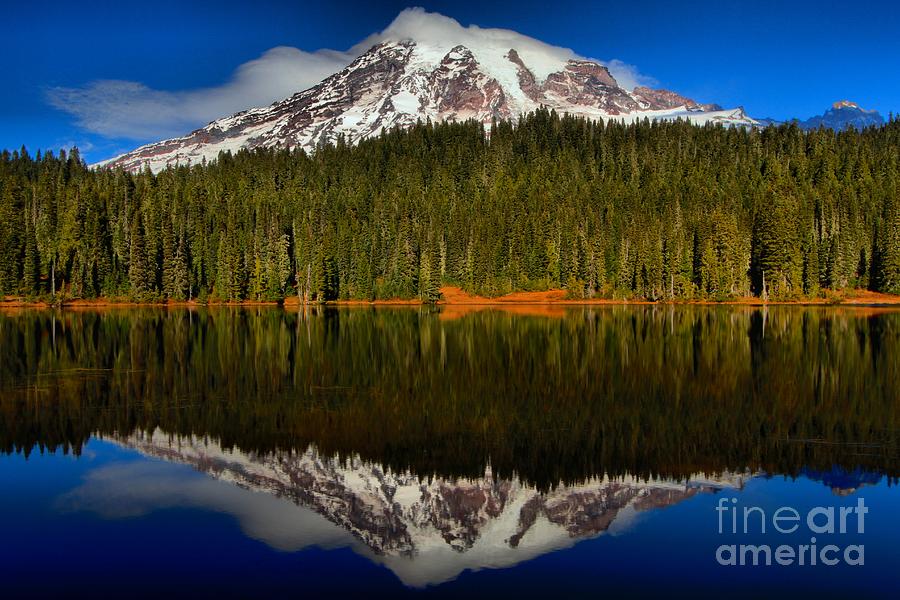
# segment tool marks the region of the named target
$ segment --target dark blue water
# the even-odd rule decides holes
[[[407,587],[388,569],[355,550],[351,541],[336,540],[323,550],[320,532],[312,530],[308,539],[296,539],[296,548],[281,550],[251,525],[259,492],[241,489],[224,482],[214,482],[186,465],[161,461],[105,441],[91,440],[80,458],[55,454],[4,457],[0,462],[4,492],[0,500],[0,528],[4,532],[0,566],[7,597],[78,595],[149,597],[177,593],[232,597],[373,594],[454,596],[458,594],[490,595],[516,592],[528,597],[549,594],[594,594],[619,590],[636,595],[722,593],[728,596],[755,596],[767,590],[839,597],[858,594],[890,596],[897,583],[898,491],[880,480],[841,497],[819,480],[757,477],[749,480],[743,489],[698,495],[672,506],[645,512],[616,534],[602,534],[502,569],[465,570],[451,581],[422,589]],[[864,544],[865,566],[724,567],[717,564],[714,553],[720,544],[776,542],[797,545],[809,542],[808,531],[795,535],[719,535],[716,506],[722,495],[774,512],[779,506],[793,506],[803,513],[815,506],[853,506],[862,498],[868,508],[864,534],[818,536],[819,543]],[[135,480],[155,481],[163,490],[128,490]],[[263,501],[257,508],[264,513],[272,507]],[[121,477],[110,487],[108,477]],[[216,503],[215,494],[229,498]]]
[[[754,314],[702,312],[678,319],[641,312],[603,313],[592,322],[581,312],[549,317],[471,315],[449,322],[432,313],[394,316],[312,315],[300,322],[274,312],[189,317],[188,327],[171,314],[62,317],[0,317],[0,337],[20,350],[3,356],[2,434],[9,450],[0,457],[0,575],[4,597],[324,597],[367,596],[562,597],[598,595],[894,597],[900,570],[900,492],[892,482],[896,472],[897,363],[884,354],[898,345],[896,319],[833,313],[766,315],[766,341],[754,340]],[[809,546],[814,536],[817,552],[832,543],[835,565],[721,565],[716,556],[721,545]],[[809,511],[860,507],[865,506],[862,532],[857,513],[847,513],[845,533],[812,533],[804,520]],[[478,363],[498,373],[492,383],[472,380],[475,356],[454,362],[452,356],[469,341],[481,344]],[[758,507],[768,518],[763,535],[757,510],[735,534],[723,506]],[[771,519],[781,506],[802,516],[796,533],[777,533]],[[600,344],[607,366],[565,358],[571,342],[582,357]],[[679,351],[648,371],[660,344]],[[782,394],[758,413],[748,403],[764,403],[775,388]],[[651,402],[660,383],[681,387]],[[407,377],[369,366],[391,363]],[[616,339],[628,345],[622,354],[611,351]],[[242,345],[221,343],[231,335],[242,337]],[[538,373],[522,384],[519,370]],[[774,435],[780,424],[791,436]]]

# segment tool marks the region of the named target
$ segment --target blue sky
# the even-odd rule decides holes
[[[77,144],[89,160],[99,160],[149,141],[188,131],[230,111],[241,102],[267,103],[296,81],[302,86],[344,55],[337,53],[308,54],[324,48],[344,52],[387,25],[407,6],[417,6],[454,18],[463,25],[508,28],[594,59],[623,61],[657,84],[702,101],[745,107],[751,116],[783,118],[819,115],[834,101],[846,98],[883,113],[900,110],[900,10],[893,2],[671,2],[568,2],[360,2],[220,1],[84,2],[47,0],[37,3],[6,3],[0,23],[0,48],[4,56],[0,70],[0,148],[55,148]]]

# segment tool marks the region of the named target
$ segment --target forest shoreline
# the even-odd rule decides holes
[[[284,150],[241,152],[206,165],[137,173],[89,168],[76,152],[30,157],[26,151],[0,152],[0,296],[58,304],[65,299],[100,298],[80,303],[92,306],[138,300],[162,303],[168,298],[249,304],[290,295],[330,302],[341,298],[382,299],[375,304],[582,304],[632,304],[643,298],[690,303],[764,304],[761,298],[835,305],[858,288],[900,295],[900,162],[900,121],[862,132],[803,131],[788,126],[757,131],[692,126],[681,122],[628,125],[590,122],[540,110],[515,122],[498,123],[488,135],[477,122],[422,125],[354,145],[325,146],[312,155]],[[511,290],[554,290],[511,294],[500,298],[441,295],[441,287],[454,285],[491,296]]]
[[[692,306],[839,306],[847,307],[900,306],[900,295],[888,294],[866,290],[851,290],[834,296],[789,300],[765,301],[758,297],[743,297],[719,301],[709,300],[673,300],[653,301],[641,299],[578,298],[568,298],[566,290],[558,289],[535,292],[516,292],[494,297],[487,297],[471,294],[455,286],[443,286],[441,290],[441,298],[435,305],[453,307],[481,307],[552,306],[556,307],[577,306],[677,305]],[[61,308],[72,309],[86,308],[197,307],[258,307],[271,306],[298,307],[304,305],[297,296],[286,297],[283,301],[257,301],[253,300],[233,301],[206,300],[202,302],[194,300],[187,301],[167,300],[156,302],[142,302],[124,298],[103,297],[91,299],[77,299],[65,300],[58,304],[37,300],[8,296],[0,300],[0,309],[32,308],[37,309]],[[422,299],[396,299],[362,300],[338,300],[325,302],[324,306],[421,306],[426,304]],[[318,302],[309,305],[324,305]]]

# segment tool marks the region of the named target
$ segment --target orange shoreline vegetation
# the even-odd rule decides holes
[[[536,315],[563,314],[565,306],[620,305],[730,305],[742,306],[785,305],[890,306],[900,306],[900,295],[893,295],[863,290],[853,290],[840,295],[795,301],[764,302],[758,297],[743,297],[719,302],[706,300],[663,302],[636,300],[594,298],[590,299],[568,299],[566,290],[558,289],[530,292],[516,292],[496,297],[485,297],[471,294],[455,286],[443,286],[441,290],[442,296],[437,305],[442,306],[445,319],[484,309],[500,308],[506,312]],[[62,305],[66,309],[130,307],[269,306],[297,307],[302,304],[299,298],[291,295],[281,303],[273,301],[254,301],[224,302],[211,300],[205,303],[194,301],[135,302],[124,298],[75,299],[64,301]],[[342,300],[327,303],[339,306],[417,306],[423,303],[417,299],[389,299],[372,301]],[[0,308],[52,308],[51,304],[44,301],[29,301],[21,297],[6,296],[0,300]]]

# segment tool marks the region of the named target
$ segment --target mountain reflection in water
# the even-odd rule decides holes
[[[185,477],[155,462],[115,464],[90,473],[83,485],[62,497],[61,509],[94,511],[108,518],[133,517],[163,508],[194,507],[233,514],[247,534],[281,550],[296,551],[309,546],[332,547],[347,546],[392,570],[404,584],[418,587],[450,581],[464,571],[507,567],[601,534],[623,532],[644,511],[671,506],[697,494],[742,488],[750,474],[697,475],[684,481],[593,478],[574,485],[562,485],[543,492],[517,479],[495,479],[489,467],[483,476],[475,479],[421,478],[411,473],[395,473],[354,456],[344,459],[324,456],[311,447],[307,451],[258,455],[225,450],[212,441],[195,438],[173,439],[159,431],[149,435],[140,434],[114,441],[145,456],[186,464],[218,481]]]

